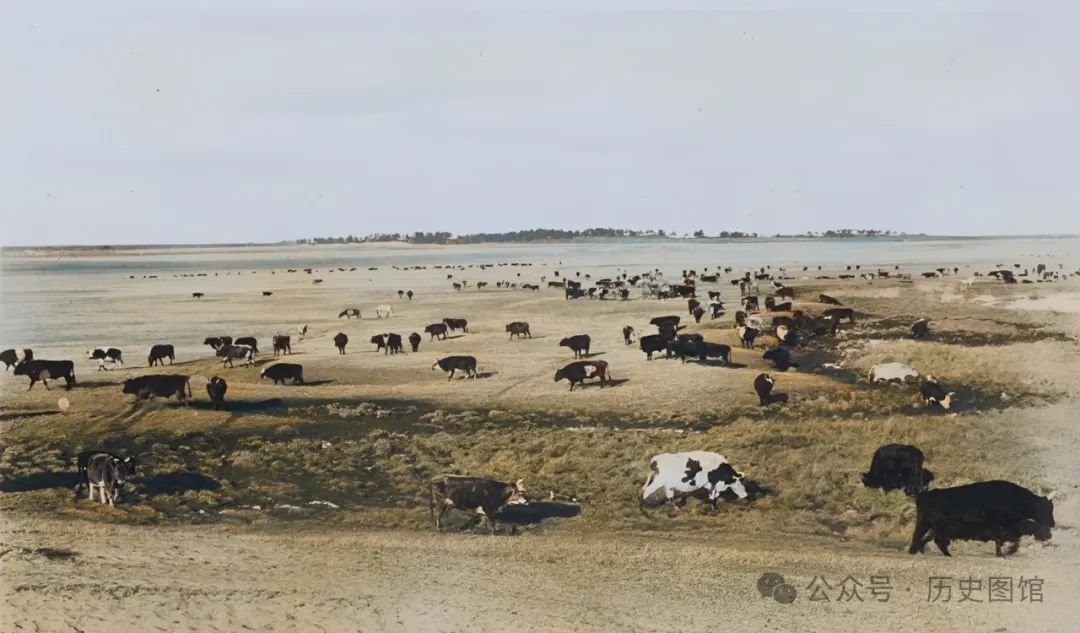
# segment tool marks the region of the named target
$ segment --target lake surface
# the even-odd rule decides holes
[[[412,289],[419,293],[452,292],[447,274],[474,282],[504,280],[539,283],[541,274],[552,278],[554,271],[590,273],[594,278],[613,275],[624,269],[632,273],[658,268],[672,277],[687,268],[704,269],[731,266],[736,272],[764,266],[787,267],[789,275],[835,274],[849,265],[861,264],[863,270],[899,266],[902,272],[917,273],[941,266],[960,267],[962,276],[1014,263],[1033,269],[1039,264],[1074,272],[1080,265],[1080,237],[1028,237],[1016,238],[780,239],[744,240],[599,240],[565,243],[404,246],[395,244],[174,248],[156,248],[77,256],[28,256],[5,250],[0,269],[0,347],[33,347],[68,352],[82,345],[118,344],[143,346],[176,339],[175,326],[159,327],[161,312],[186,309],[195,291],[207,293],[204,301],[252,301],[248,317],[215,322],[211,313],[191,323],[191,341],[206,332],[236,332],[296,321],[302,316],[277,314],[258,299],[264,289],[299,301],[310,295],[337,292],[343,305],[370,304],[395,299],[397,288]],[[445,271],[429,268],[438,265],[496,264],[502,262],[532,263],[532,267],[497,267],[486,270]],[[285,268],[317,268],[316,274],[285,274]],[[393,266],[429,265],[426,271],[394,271]],[[179,275],[207,272],[208,277],[184,278]],[[328,272],[332,269],[354,267],[356,272]],[[314,276],[325,279],[323,286],[312,286]]]

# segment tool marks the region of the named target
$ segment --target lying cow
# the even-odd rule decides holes
[[[286,379],[291,379],[294,385],[299,384],[304,384],[303,375],[303,365],[292,363],[278,363],[264,368],[260,373],[260,378],[270,377],[275,385],[280,384],[284,385]]]
[[[591,344],[591,337],[586,334],[582,334],[563,338],[559,341],[559,346],[563,347],[567,347],[571,349],[575,358],[584,357],[588,355]]]
[[[346,352],[346,347],[348,343],[349,339],[347,335],[340,332],[334,336],[333,341],[335,346],[338,350],[340,355],[344,355]]]
[[[48,391],[48,380],[61,378],[65,380],[67,390],[71,388],[76,384],[73,361],[67,360],[55,361],[49,360],[24,360],[15,366],[13,376],[26,375],[30,380],[28,391],[40,380]]]
[[[99,489],[100,503],[113,505],[123,485],[135,474],[136,466],[135,460],[130,456],[123,458],[104,451],[88,451],[80,454],[77,458],[77,465],[81,479],[75,490],[75,495],[78,496],[80,489],[85,485],[88,489],[90,502],[94,500],[95,488]]]
[[[435,360],[432,366],[432,370],[439,368],[448,374],[448,380],[452,380],[456,371],[462,371],[467,377],[476,378],[476,370],[477,362],[475,357],[471,356],[458,356],[454,355]]]
[[[452,508],[474,513],[486,523],[491,533],[495,534],[496,528],[493,517],[505,506],[526,504],[525,488],[521,479],[511,484],[491,479],[456,475],[441,475],[429,480],[429,509],[431,518],[436,530],[441,532],[441,522],[446,512]]]
[[[140,400],[155,397],[169,398],[175,395],[181,403],[188,404],[187,399],[192,396],[188,375],[147,375],[129,379],[123,382],[122,394],[135,395]]]
[[[430,334],[430,340],[433,340],[437,337],[444,339],[447,337],[448,328],[445,323],[434,323],[426,326],[423,332]]]
[[[891,362],[887,363],[883,363],[872,366],[868,374],[868,379],[873,383],[882,382],[896,381],[905,382],[909,378],[913,378],[917,379],[919,375],[918,371],[903,363],[897,362]]]
[[[167,358],[170,360],[170,365],[173,363],[175,355],[174,346],[170,344],[156,344],[152,346],[148,355],[148,364],[151,368],[156,364],[164,365],[164,359]]]
[[[532,338],[528,322],[511,322],[505,326],[505,331],[509,333],[509,338],[512,339],[515,335],[520,338],[525,337]]]
[[[228,388],[227,383],[224,379],[218,376],[213,376],[206,385],[206,389],[211,402],[214,409],[224,409],[225,405],[225,396]]]
[[[584,360],[573,362],[556,371],[553,381],[558,382],[564,379],[568,380],[570,384],[570,391],[574,390],[575,385],[591,378],[598,378],[601,389],[611,377],[608,370],[608,362],[601,360]]]
[[[938,406],[945,410],[949,410],[951,406],[951,399],[955,392],[945,392],[934,378],[928,375],[920,386],[920,393],[927,407]]]
[[[105,363],[115,364],[123,365],[122,352],[119,348],[108,347],[110,348],[97,348],[87,351],[87,358],[93,360],[98,360],[99,371],[105,369]]]
[[[923,468],[924,455],[917,447],[909,445],[889,444],[882,446],[875,451],[869,471],[861,476],[863,485],[870,488],[878,488],[886,492],[894,490],[902,490],[909,496],[913,497],[924,490],[934,478],[933,473]]]
[[[658,454],[650,460],[650,474],[643,488],[638,508],[643,512],[646,507],[657,507],[669,502],[678,511],[690,497],[702,497],[710,502],[714,510],[722,493],[730,489],[740,499],[745,499],[748,495],[742,480],[743,475],[735,470],[722,455],[714,452],[700,451]]]
[[[410,344],[412,352],[418,352],[419,348],[422,338],[420,334],[414,332],[409,335],[408,340]]]
[[[1021,536],[1030,535],[1040,542],[1049,540],[1054,526],[1053,503],[1048,497],[1039,496],[1016,484],[1006,481],[996,480],[922,492],[916,496],[917,516],[909,554],[922,553],[926,544],[932,539],[944,556],[951,556],[947,548],[952,540],[994,541],[998,557],[1017,552]],[[1011,542],[1010,548],[1003,552],[1002,547],[1005,542]]]

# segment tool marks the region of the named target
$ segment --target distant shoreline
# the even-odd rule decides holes
[[[1029,239],[1054,239],[1080,237],[1076,234],[1042,235],[978,235],[964,236],[910,234],[906,235],[802,236],[718,237],[627,236],[623,237],[585,237],[566,239],[503,241],[474,241],[458,243],[412,243],[405,241],[370,241],[351,243],[304,244],[291,241],[259,243],[78,245],[50,245],[0,246],[0,255],[25,257],[66,255],[71,256],[100,256],[139,255],[146,251],[194,251],[228,249],[260,249],[273,248],[296,249],[353,248],[451,248],[457,247],[608,243],[619,242],[628,244],[666,242],[675,244],[696,243],[764,243],[821,241],[830,242],[874,241],[881,242],[916,241]]]

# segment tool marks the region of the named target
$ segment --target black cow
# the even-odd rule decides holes
[[[187,404],[187,399],[192,395],[189,382],[189,375],[148,375],[125,380],[123,384],[122,393],[136,395],[139,400],[155,397],[169,398],[175,395],[180,402]]]
[[[99,371],[105,369],[104,365],[107,362],[111,364],[118,364],[123,365],[122,352],[120,349],[110,347],[108,348],[97,348],[87,351],[87,357],[92,360],[98,360]]]
[[[229,345],[233,343],[232,337],[226,336],[220,337],[208,337],[204,340],[204,344],[209,346],[216,351],[220,349],[222,346]]]
[[[927,407],[938,406],[945,410],[949,410],[952,404],[951,399],[955,392],[946,392],[933,377],[928,375],[920,386],[920,393]]]
[[[16,350],[13,348],[7,349],[0,352],[0,362],[5,363],[5,371],[10,368],[18,364],[19,360]]]
[[[49,360],[24,360],[15,366],[13,375],[26,375],[30,380],[29,392],[37,381],[41,381],[48,391],[48,380],[61,378],[65,380],[67,390],[71,388],[76,384],[73,361],[67,360],[55,361]]]
[[[77,455],[77,466],[80,476],[80,480],[75,489],[76,498],[83,486],[87,486],[89,499],[93,502],[95,487],[99,490],[101,504],[107,503],[113,505],[122,486],[136,473],[136,461],[130,456],[123,458],[104,451],[87,451]]]
[[[784,286],[777,289],[776,293],[776,297],[793,299],[795,294],[794,288]]]
[[[577,383],[581,383],[590,378],[599,378],[601,389],[611,376],[608,369],[608,362],[601,360],[586,360],[573,362],[556,371],[553,381],[558,382],[564,379],[569,380],[571,392]]]
[[[348,319],[354,318],[361,319],[361,314],[360,310],[355,308],[345,309],[339,313],[338,318],[344,317]]]
[[[838,322],[842,319],[848,319],[850,323],[855,324],[854,311],[852,308],[831,308],[824,311],[823,315],[831,318]]]
[[[862,475],[862,485],[871,488],[878,488],[886,492],[894,490],[902,490],[909,496],[913,497],[924,490],[934,478],[933,473],[923,468],[924,455],[917,447],[909,445],[889,444],[882,446],[875,451],[869,471]]]
[[[724,344],[706,342],[702,342],[698,347],[700,361],[704,362],[709,358],[720,358],[724,364],[731,364],[730,356],[731,352],[731,346]]]
[[[781,393],[773,394],[772,392],[775,382],[773,378],[767,374],[763,373],[756,377],[754,384],[754,388],[759,398],[761,406],[767,406],[773,403],[783,403],[787,402],[787,395]]]
[[[673,332],[678,329],[678,326],[681,319],[679,316],[673,315],[667,316],[655,317],[650,320],[650,324],[656,326],[659,330],[664,331],[667,327]]]
[[[347,335],[339,332],[333,339],[335,347],[339,350],[339,354],[343,355],[347,352],[345,350],[348,343],[349,339]]]
[[[575,288],[567,287],[564,292],[564,298],[567,300],[580,298],[585,296],[586,292],[580,288]],[[595,288],[589,288],[589,294],[591,295],[595,293]]]
[[[763,359],[773,362],[776,371],[785,372],[791,367],[797,367],[798,363],[791,362],[790,352],[783,348],[779,347],[770,350],[766,350],[763,355]]]
[[[629,345],[633,343],[633,338],[635,331],[632,326],[626,325],[622,330],[623,335],[625,344]]]
[[[741,325],[737,329],[742,346],[744,348],[750,349],[754,347],[754,342],[758,335],[761,333],[759,329],[750,327],[745,325]]]
[[[170,365],[173,363],[175,355],[174,350],[174,346],[170,344],[155,344],[150,350],[148,357],[148,365],[152,367],[156,364],[164,365],[164,359],[167,358],[170,360]]]
[[[274,353],[274,357],[278,357],[279,353],[291,354],[291,336],[287,335],[273,335],[272,342]]]
[[[685,363],[687,357],[695,357],[699,356],[699,351],[698,347],[704,343],[702,335],[694,333],[692,334],[681,334],[674,338],[669,340],[668,351]]]
[[[913,338],[923,338],[929,335],[929,320],[924,318],[918,320],[911,326],[911,330]]]
[[[206,385],[206,389],[214,409],[224,409],[225,405],[225,396],[228,388],[227,383],[224,379],[218,376],[213,376]]]
[[[234,344],[239,346],[241,345],[250,347],[256,355],[260,353],[257,346],[257,341],[255,337],[240,337],[235,340]]]
[[[449,356],[437,360],[432,364],[432,369],[440,368],[448,374],[448,381],[454,377],[455,372],[459,370],[465,373],[467,377],[475,378],[477,362],[475,357],[471,356]]]
[[[403,342],[401,336],[395,333],[390,333],[382,335],[383,339],[384,354],[388,353],[391,354],[403,353]]]
[[[409,335],[408,340],[410,344],[412,352],[418,352],[419,348],[422,338],[420,334],[414,332]]]
[[[692,316],[695,310],[701,305],[699,301],[695,298],[688,299],[688,314]]]
[[[818,316],[812,318],[807,325],[808,329],[816,336],[822,336],[828,334],[835,335],[838,330],[838,322],[835,318]]]
[[[744,309],[748,312],[759,311],[759,300],[758,296],[750,296],[743,299],[743,305]]]
[[[270,377],[275,385],[280,383],[284,385],[286,379],[292,379],[294,385],[299,384],[304,384],[303,375],[303,365],[292,363],[278,363],[264,368],[260,373],[260,378]]]
[[[996,556],[1005,556],[1017,552],[1022,535],[1032,535],[1039,541],[1049,540],[1054,526],[1053,503],[1048,497],[1039,496],[1016,484],[1007,481],[995,480],[955,487],[921,492],[916,497],[917,516],[909,554],[922,553],[927,542],[932,539],[945,556],[950,556],[948,549],[951,540],[995,541]],[[1011,542],[1011,546],[1004,553],[1001,546],[1006,542]]]
[[[509,338],[512,339],[516,334],[519,338],[524,337],[532,338],[528,322],[512,322],[506,325],[505,331],[509,333]]]
[[[705,313],[705,309],[699,306],[694,309],[692,317],[693,316],[696,323],[700,323],[701,319]]]
[[[449,329],[451,331],[455,331],[459,329],[466,333],[468,332],[467,327],[468,321],[463,318],[444,318],[443,321]]]
[[[669,337],[658,334],[644,336],[640,338],[639,343],[640,349],[647,354],[647,360],[651,360],[653,353],[664,351],[670,356],[670,351],[669,347],[673,337]]]
[[[828,295],[820,294],[819,297],[819,302],[825,304],[840,306],[843,304],[840,301]]]
[[[480,515],[481,521],[486,522],[492,534],[496,531],[493,518],[505,505],[515,505],[528,503],[524,495],[525,489],[520,479],[512,484],[490,479],[455,475],[442,475],[429,480],[429,509],[431,518],[436,530],[441,532],[441,521],[448,509],[455,508]]]
[[[791,311],[792,307],[792,302],[782,302],[784,303],[774,304],[771,311],[776,312],[787,312]]]
[[[590,335],[584,334],[562,338],[558,346],[571,348],[575,358],[582,357],[588,355],[591,343]]]
[[[448,328],[445,323],[434,323],[425,327],[424,332],[430,334],[431,338],[430,340],[433,340],[437,337],[444,339],[447,337]]]

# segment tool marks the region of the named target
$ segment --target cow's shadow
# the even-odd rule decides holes
[[[463,333],[464,334],[458,334],[446,335],[448,336],[436,340],[451,340],[456,339],[463,338],[467,335]]]
[[[541,501],[520,505],[506,506],[495,518],[501,522],[516,525],[524,525],[535,524],[547,519],[556,518],[572,518],[581,515],[581,506],[574,504],[568,504],[550,501]]]
[[[335,383],[335,380],[325,379],[322,380],[309,381],[297,386],[318,386]]]
[[[719,359],[708,359],[704,362],[698,361],[700,365],[708,367],[720,367],[734,369],[746,368],[747,364],[737,363],[726,363]]]
[[[603,383],[594,380],[578,383],[574,388],[575,391],[583,388],[601,388],[616,387],[630,381],[626,378],[614,379],[609,378]]]
[[[602,356],[606,354],[606,352],[593,352],[579,355],[578,359],[584,359],[593,358],[598,356]]]
[[[475,379],[484,379],[489,378],[499,373],[495,371],[485,371],[483,372],[477,372],[474,376]]]
[[[22,477],[4,480],[0,484],[0,492],[27,492],[37,490],[65,488],[72,489],[80,482],[80,475],[75,472],[39,472]]]
[[[10,412],[6,412],[0,413],[0,421],[4,421],[43,416],[56,415],[62,413],[59,409],[51,409],[49,410],[28,411]]]
[[[285,401],[280,398],[272,398],[268,399],[255,401],[247,400],[230,400],[226,399],[225,404],[221,411],[233,413],[244,412],[253,412],[264,411],[279,408],[285,406]],[[213,404],[208,401],[194,401],[191,406],[196,409],[211,411],[215,410]]]
[[[178,494],[190,491],[211,491],[220,489],[221,485],[217,480],[199,473],[176,471],[174,472],[158,474],[138,482],[135,489],[141,494]]]

